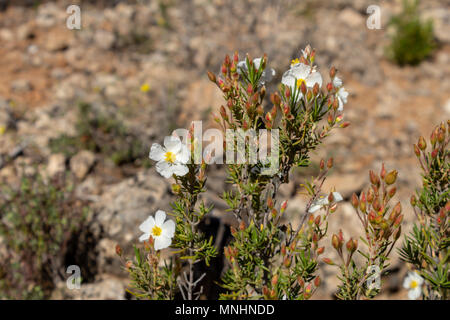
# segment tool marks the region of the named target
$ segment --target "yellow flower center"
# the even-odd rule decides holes
[[[305,83],[306,86],[306,81],[305,80],[300,78],[301,79],[297,79],[297,88],[300,88],[303,82],[304,83]]]
[[[410,284],[410,286],[413,290],[414,289],[418,286],[418,282],[414,280],[412,280]]]
[[[151,232],[153,236],[160,236],[162,232],[162,229],[160,227],[156,226],[153,227]]]
[[[169,151],[165,153],[165,161],[172,163],[174,163],[176,159],[176,155],[172,152]]]
[[[291,62],[291,65],[294,65],[299,63],[300,62],[298,58],[295,59],[294,58]]]

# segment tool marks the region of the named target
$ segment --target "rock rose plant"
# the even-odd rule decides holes
[[[359,195],[354,194],[351,200],[360,223],[362,237],[358,239],[358,235],[328,234],[328,222],[339,214],[339,203],[343,198],[337,189],[323,190],[324,181],[333,165],[333,158],[320,160],[318,174],[305,182],[302,187],[309,200],[295,225],[285,218],[288,202],[279,196],[279,187],[288,182],[291,169],[311,166],[310,156],[334,130],[346,128],[350,123],[344,120],[344,109],[349,95],[334,67],[324,74],[315,64],[316,51],[308,46],[287,67],[275,92],[268,93],[265,85],[275,77],[275,71],[267,66],[268,60],[266,56],[254,59],[248,56],[243,59],[237,53],[224,59],[220,74],[207,73],[209,78],[221,90],[225,102],[215,119],[225,138],[228,129],[243,132],[245,144],[245,155],[263,148],[262,142],[248,134],[253,130],[278,131],[267,148],[280,151],[273,158],[224,164],[230,187],[220,195],[227,207],[225,214],[232,215],[235,223],[229,227],[232,239],[224,246],[220,246],[215,235],[205,231],[205,221],[212,209],[203,202],[211,154],[196,162],[196,147],[203,142],[195,137],[193,126],[183,140],[175,135],[165,137],[163,147],[156,142],[151,148],[149,157],[156,162],[155,170],[173,182],[172,189],[175,196],[171,212],[158,211],[140,225],[142,245],[135,245],[135,257],[127,260],[119,245],[116,249],[130,275],[131,283],[130,291],[138,298],[157,299],[200,299],[209,280],[222,286],[220,299],[310,299],[321,284],[320,270],[323,265],[330,264],[339,267],[340,286],[336,290],[338,299],[371,299],[381,292],[380,277],[389,265],[389,256],[396,253],[393,247],[400,237],[403,217],[401,204],[395,201],[397,170],[387,172],[383,164],[379,174],[369,171],[370,188]],[[426,283],[428,290],[425,296],[431,298],[446,298],[448,289],[448,214],[449,210],[448,173],[448,129],[442,124],[431,138],[432,152],[425,153],[426,146],[422,138],[416,148],[416,153],[424,170],[424,189],[411,202],[416,207],[419,223],[412,235],[406,238],[400,255],[416,269],[404,282],[411,298],[422,297],[422,285]],[[222,257],[222,253],[226,260],[221,276],[211,279],[211,274],[221,274],[212,271],[211,262]],[[223,153],[234,151],[237,138],[223,142]],[[339,260],[332,260],[325,250],[325,243],[331,243]],[[269,165],[274,169],[268,173],[263,170]]]

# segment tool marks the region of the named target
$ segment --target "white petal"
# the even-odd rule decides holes
[[[174,221],[169,219],[162,225],[162,236],[169,237],[167,238],[171,238],[174,236],[175,230],[175,223]]]
[[[408,293],[408,298],[411,300],[417,300],[421,295],[421,289],[422,288],[418,287],[417,288],[409,290]]]
[[[178,153],[181,147],[181,141],[179,137],[171,136],[166,136],[164,140],[164,145],[168,151],[175,153]]]
[[[150,234],[149,233],[145,233],[143,234],[139,237],[139,241],[142,242],[148,240],[150,238]]]
[[[246,62],[244,59],[243,61],[239,61],[237,65],[237,71],[239,75],[240,73],[241,75],[242,71],[247,72],[247,67]]]
[[[155,224],[159,227],[161,228],[164,222],[166,217],[166,213],[165,212],[161,210],[157,210],[155,216]]]
[[[341,79],[340,78],[336,76],[333,80],[333,86],[339,88],[337,87],[341,87],[343,83]]]
[[[253,60],[253,64],[256,69],[259,69],[260,67],[262,58],[256,58]]]
[[[306,86],[312,88],[317,83],[318,83],[320,88],[322,85],[322,78],[320,73],[318,72],[313,72],[307,76],[305,80],[306,84]]]
[[[156,171],[166,178],[166,179],[171,177],[173,173],[172,170],[171,165],[165,161],[163,159],[156,164]]]
[[[189,170],[187,166],[183,164],[176,164],[171,167],[171,169],[172,173],[178,176],[183,176],[189,172]]]
[[[159,161],[164,159],[165,150],[164,149],[162,146],[156,143],[154,143],[153,145],[152,143],[151,149],[149,154],[149,158],[156,161]]]
[[[293,89],[296,84],[296,80],[294,76],[291,74],[289,70],[283,74],[281,82],[285,85]]]
[[[160,250],[169,247],[171,243],[171,239],[164,236],[160,236],[155,239],[155,241],[154,246],[155,250]]]
[[[154,220],[153,216],[149,216],[139,227],[139,228],[142,232],[147,233],[153,228],[155,224],[155,220]]]
[[[333,192],[334,201],[337,202],[342,201],[343,199],[342,195],[338,192]]]
[[[321,205],[316,204],[312,205],[308,211],[309,213],[313,213],[320,209],[323,206]]]
[[[178,153],[176,155],[176,161],[179,163],[185,164],[189,161],[190,157],[190,155],[188,147],[184,144],[182,144],[180,149]]]
[[[290,69],[291,75],[297,79],[302,79],[307,80],[305,79],[309,76],[311,69],[311,67],[305,64],[301,63],[295,65]]]
[[[403,282],[403,287],[406,289],[410,289],[410,285],[412,280],[410,276],[408,274],[407,278],[406,276]]]

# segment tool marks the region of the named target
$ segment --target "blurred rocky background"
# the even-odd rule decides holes
[[[54,299],[125,299],[129,279],[114,251],[118,242],[129,257],[140,233],[137,227],[147,216],[159,209],[170,211],[171,184],[156,172],[147,158],[151,143],[160,142],[176,128],[187,128],[192,120],[204,120],[204,129],[212,124],[212,116],[223,102],[220,92],[207,78],[206,70],[218,73],[224,56],[238,50],[243,58],[245,52],[255,57],[267,52],[270,66],[276,70],[277,76],[268,86],[269,91],[275,90],[283,72],[307,44],[317,49],[317,64],[324,74],[331,66],[337,67],[350,95],[345,110],[345,118],[352,126],[334,132],[314,156],[311,168],[293,171],[290,184],[282,187],[280,199],[288,199],[288,217],[294,224],[305,211],[306,199],[300,195],[300,184],[314,173],[321,158],[334,157],[335,166],[323,190],[335,187],[345,199],[331,218],[331,233],[342,227],[346,236],[358,236],[360,227],[349,200],[353,192],[360,193],[368,184],[368,169],[379,170],[383,161],[388,169],[396,168],[399,172],[397,200],[401,201],[405,214],[404,231],[409,231],[414,217],[408,199],[421,182],[420,171],[411,146],[421,134],[428,137],[433,127],[450,116],[450,0],[427,0],[420,3],[420,15],[433,21],[433,36],[436,47],[428,58],[414,66],[399,66],[387,57],[386,50],[390,40],[389,20],[403,9],[400,1],[356,0],[284,0],[258,1],[254,0],[50,1],[0,1],[0,176],[3,186],[18,186],[23,175],[37,173],[48,179],[66,171],[76,180],[75,196],[90,209],[83,228],[66,243],[65,262],[82,265],[82,284],[80,290],[67,290],[64,271],[45,296]],[[215,205],[211,219],[224,224],[233,223],[225,211],[225,203],[217,196],[224,191],[224,171],[218,166],[210,170],[206,200]],[[389,274],[383,277],[383,293],[378,298],[404,299],[407,292],[401,287],[406,268],[394,251]],[[332,299],[337,286],[334,267],[322,266],[323,285],[314,298]],[[66,9],[72,3],[81,7],[81,30],[68,30]],[[366,25],[367,9],[371,4],[381,7],[381,29],[369,30]],[[326,256],[334,255],[327,238]],[[0,237],[0,257],[7,250]]]

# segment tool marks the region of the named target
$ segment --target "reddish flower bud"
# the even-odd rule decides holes
[[[373,185],[379,186],[380,182],[380,180],[378,176],[371,170],[370,169],[369,174],[370,180]]]
[[[388,190],[388,194],[389,198],[392,198],[396,193],[396,187],[392,187],[392,188]]]
[[[115,249],[115,251],[118,256],[122,256],[123,251],[122,250],[122,249],[119,244],[116,244]]]
[[[327,258],[323,258],[322,261],[327,264],[329,265],[333,265],[335,264],[331,259]]]
[[[419,147],[415,144],[413,145],[414,147],[414,152],[417,157],[421,156],[420,155],[420,151]]]
[[[380,174],[381,179],[384,179],[386,175],[386,171],[384,165],[384,163],[382,163],[382,166]]]
[[[354,208],[356,209],[359,205],[359,201],[357,196],[355,192],[354,194],[353,192],[351,202]]]
[[[327,166],[330,170],[333,166],[333,158],[329,158],[327,162]]]
[[[306,95],[307,89],[305,82],[302,82],[300,86],[301,91],[303,95]]]
[[[395,228],[396,227],[400,226],[401,222],[402,224],[403,218],[404,217],[402,214],[398,216],[394,223]]]
[[[276,273],[272,278],[271,282],[272,286],[276,286],[278,282],[278,276]]]
[[[366,199],[365,194],[363,191],[360,196],[360,210],[365,213],[366,211]]]
[[[239,227],[240,230],[243,231],[245,230],[245,225],[244,221],[241,221]]]
[[[313,87],[313,95],[316,96],[318,95],[319,91],[319,85],[320,84],[316,83],[315,84]]]
[[[420,137],[417,144],[418,148],[423,151],[424,150],[425,150],[427,145],[425,140],[423,136],[420,136]]]
[[[320,164],[320,170],[323,170],[325,166],[325,163],[323,159],[321,159]]]
[[[286,199],[281,205],[280,212],[281,210],[281,214],[282,213],[286,210],[288,201]]]
[[[315,287],[319,287],[321,283],[321,281],[320,276],[317,276],[314,281],[314,285]]]
[[[215,74],[209,71],[208,70],[207,74],[210,81],[216,83],[216,78]]]
[[[434,149],[431,154],[431,156],[434,160],[436,158],[438,153],[438,149]]]
[[[251,83],[249,83],[247,88],[247,92],[250,96],[253,92],[253,87]]]
[[[347,241],[346,246],[347,250],[351,253],[353,253],[356,249],[356,247],[354,242],[352,238],[351,238]]]
[[[330,77],[333,79],[335,77],[336,73],[336,68],[333,66],[330,70]]]
[[[327,84],[327,89],[329,92],[332,91],[333,87],[333,85],[331,82]]]
[[[325,250],[325,247],[321,247],[317,249],[317,255],[318,255],[322,254]]]

